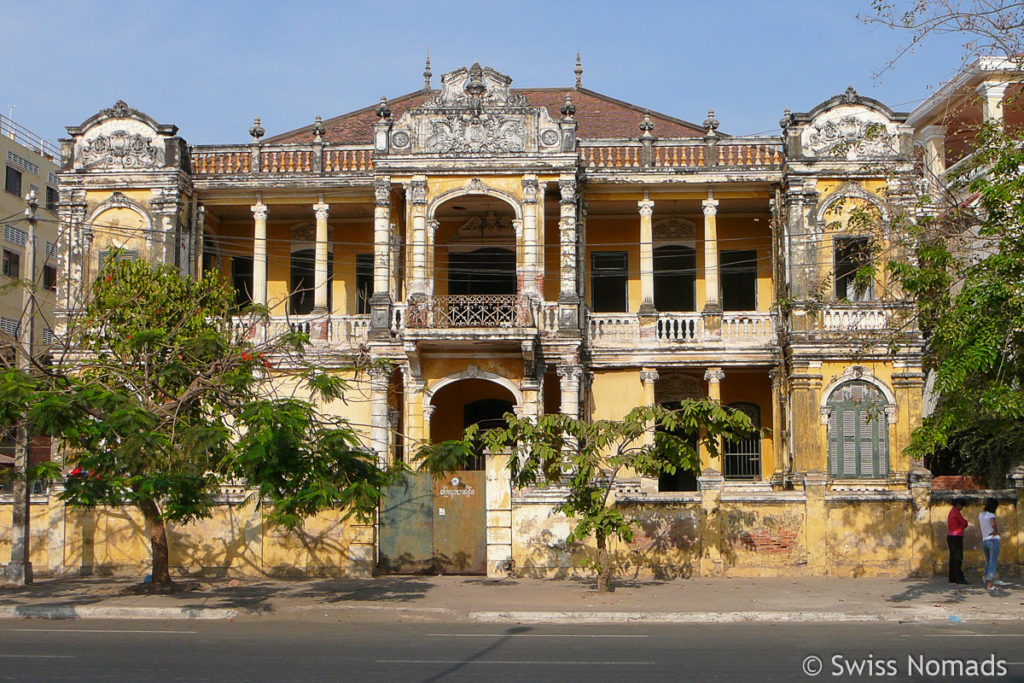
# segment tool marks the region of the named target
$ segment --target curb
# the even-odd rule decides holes
[[[233,609],[205,608],[165,608],[39,605],[19,605],[15,606],[0,606],[0,618],[28,618],[62,620],[97,619],[204,620],[225,620],[237,618],[238,611]]]
[[[480,623],[529,623],[533,624],[554,623],[668,623],[691,624],[756,623],[829,623],[880,622],[896,623],[917,622],[947,622],[951,616],[948,612],[927,609],[896,613],[864,613],[768,611],[706,612],[677,613],[659,612],[574,612],[486,611],[469,612],[469,621]],[[1015,621],[1021,618],[1011,615],[996,615],[986,614],[983,621]],[[970,619],[962,619],[960,623],[966,623]]]

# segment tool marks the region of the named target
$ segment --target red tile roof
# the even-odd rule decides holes
[[[641,133],[639,126],[646,112],[655,126],[651,134],[658,138],[697,137],[703,135],[704,129],[696,124],[645,109],[586,89],[566,88],[539,88],[535,89],[511,89],[513,93],[524,95],[533,106],[544,106],[555,121],[561,117],[559,110],[565,100],[566,93],[570,93],[577,108],[575,116],[578,123],[577,137],[584,139],[620,138],[637,138]],[[373,139],[373,124],[377,119],[374,105],[323,121],[326,130],[324,142],[340,144],[371,144]],[[394,120],[398,120],[406,110],[420,106],[429,98],[438,94],[438,90],[411,93],[388,101]],[[287,143],[309,144],[313,139],[310,125],[266,139],[266,143],[278,144]]]

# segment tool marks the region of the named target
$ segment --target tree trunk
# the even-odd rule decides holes
[[[611,570],[605,535],[602,531],[596,531],[596,538],[599,569],[597,579],[597,592],[602,593],[609,592],[610,576]]]
[[[169,572],[169,554],[165,524],[159,512],[159,508],[154,500],[146,499],[138,503],[144,517],[146,530],[151,542],[152,558],[152,569],[151,574],[153,584],[167,585],[171,583]]]

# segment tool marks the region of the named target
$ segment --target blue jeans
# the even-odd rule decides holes
[[[985,559],[984,580],[988,582],[994,581],[1000,549],[1000,539],[996,538],[983,540],[983,550]]]

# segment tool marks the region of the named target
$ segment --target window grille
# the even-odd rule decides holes
[[[38,165],[8,150],[7,155],[7,162],[27,172],[37,176],[39,175],[39,169]]]
[[[4,239],[9,242],[23,247],[27,244],[28,233],[24,231],[7,224],[4,225]]]
[[[0,317],[0,331],[15,338],[20,337],[20,321],[18,320],[5,317]]]

